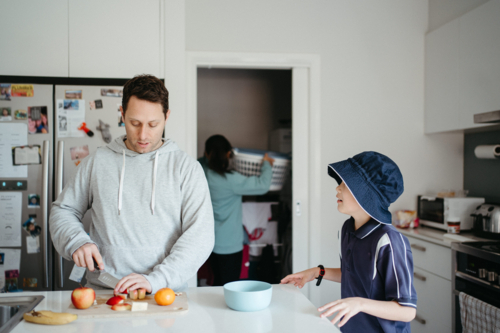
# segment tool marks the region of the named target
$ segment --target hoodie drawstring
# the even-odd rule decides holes
[[[157,151],[156,151],[154,163],[153,178],[152,188],[151,207],[152,213],[154,216],[155,200],[155,184],[156,180],[157,168],[159,156],[159,152]]]
[[[155,188],[157,169],[159,156],[159,152],[157,150],[156,152],[154,162],[153,177],[152,190],[151,201],[151,205],[152,215],[154,215],[155,203]],[[120,179],[119,189],[118,206],[118,214],[120,215],[122,204],[122,199],[123,185],[125,169],[125,150],[123,150],[123,161]]]
[[[125,169],[125,150],[123,150],[123,160],[121,173],[120,180],[119,189],[118,208],[118,212],[120,216],[120,213],[122,205],[122,194],[123,184]]]

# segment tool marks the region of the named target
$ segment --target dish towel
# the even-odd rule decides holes
[[[274,202],[244,202],[242,205],[242,222],[250,236],[256,228],[266,229],[268,221],[272,217],[271,206]]]
[[[460,303],[461,321],[464,333],[500,333],[500,309],[462,292],[459,295]]]

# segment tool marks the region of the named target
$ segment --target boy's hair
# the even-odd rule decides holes
[[[155,103],[160,103],[162,106],[165,118],[169,109],[169,100],[168,102],[169,93],[162,81],[154,76],[144,74],[136,76],[125,83],[123,90],[122,104],[123,112],[125,115],[129,101],[132,96],[135,96],[139,99]]]

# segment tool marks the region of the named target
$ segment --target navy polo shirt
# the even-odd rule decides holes
[[[408,239],[395,229],[392,225],[382,224],[372,219],[357,230],[354,229],[354,220],[351,216],[344,224],[340,233],[341,283],[341,295],[342,299],[350,297],[359,297],[383,301],[397,301],[400,305],[416,308],[417,296],[413,284],[413,261],[411,249]],[[354,316],[341,328],[341,332],[411,332],[410,323],[386,320],[360,312]]]

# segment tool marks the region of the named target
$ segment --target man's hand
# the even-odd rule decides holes
[[[349,319],[358,313],[362,311],[362,307],[363,299],[358,297],[348,298],[342,299],[326,304],[318,309],[318,311],[323,311],[329,309],[320,315],[321,319],[322,318],[329,316],[337,312],[337,314],[331,322],[334,324],[342,318],[337,327],[342,327]]]
[[[94,272],[94,263],[93,259],[95,259],[100,270],[104,270],[104,264],[101,256],[96,245],[91,243],[87,243],[82,246],[76,250],[73,254],[73,260],[78,267],[87,267],[90,271]]]
[[[146,289],[147,292],[150,293],[152,292],[152,288],[148,280],[144,276],[140,274],[132,273],[122,278],[115,287],[114,292],[117,293],[123,293],[127,291],[127,289],[132,290],[140,289],[141,288]]]

